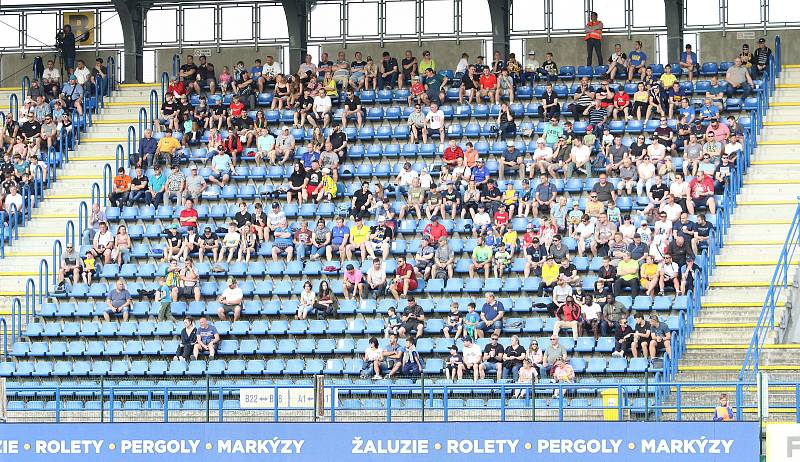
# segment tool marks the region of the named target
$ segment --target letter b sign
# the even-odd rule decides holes
[[[72,31],[76,38],[76,45],[81,46],[90,46],[94,44],[95,37],[94,36],[94,13],[90,12],[72,12],[68,13],[64,13],[64,25],[71,25]]]

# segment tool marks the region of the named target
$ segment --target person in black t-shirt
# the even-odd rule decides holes
[[[130,191],[128,199],[130,207],[139,203],[146,203],[146,195],[148,188],[149,181],[147,176],[144,174],[141,166],[137,166],[135,170],[136,174],[134,178],[132,178]]]
[[[33,112],[29,112],[27,120],[20,126],[20,132],[27,142],[31,143],[37,147],[38,150],[42,140],[41,135],[41,124],[34,116]]]
[[[621,318],[614,330],[615,346],[612,356],[617,357],[623,357],[631,354],[631,348],[634,336],[634,332],[628,324],[627,318]]]
[[[351,87],[347,92],[347,96],[344,102],[343,110],[341,116],[341,127],[346,128],[347,126],[348,118],[354,117],[356,118],[357,128],[361,129],[363,122],[363,111],[360,98],[356,95],[354,90]]]
[[[161,116],[156,121],[156,127],[157,131],[162,131],[163,129],[162,125],[166,125],[166,128],[176,131],[180,131],[177,114],[178,115],[179,104],[175,99],[173,93],[167,93],[161,106]]]
[[[397,60],[395,58],[391,57],[389,52],[382,52],[382,59],[379,65],[377,78],[377,82],[379,89],[393,88],[397,85],[399,72]]]
[[[313,200],[316,196],[316,192],[317,188],[321,182],[322,174],[320,169],[320,165],[318,161],[314,160],[310,169],[306,171],[306,176],[307,180],[306,185],[305,200]]]
[[[199,65],[197,68],[197,80],[192,85],[197,93],[201,93],[202,85],[203,83],[208,86],[210,94],[216,94],[216,82],[215,69],[212,63],[207,62],[207,58],[204,54],[199,57]]]
[[[538,110],[540,120],[544,121],[545,117],[549,118],[553,117],[560,118],[560,106],[558,97],[554,91],[552,83],[547,83],[546,89],[541,98],[541,105]]]
[[[400,69],[402,78],[399,79],[398,86],[401,90],[406,84],[410,84],[413,77],[418,75],[418,63],[416,58],[412,54],[411,50],[406,50],[404,57],[401,61],[401,69]]]
[[[339,165],[345,161],[347,152],[347,135],[342,131],[341,126],[337,124],[333,126],[333,131],[330,133],[327,141],[330,142],[334,152],[339,155]]]
[[[459,89],[459,104],[464,104],[464,96],[468,94],[467,104],[473,105],[473,99],[476,99],[478,92],[478,73],[477,75],[474,64],[467,67],[467,71],[461,78]]]
[[[198,68],[194,63],[194,59],[193,55],[186,55],[186,63],[180,66],[180,76],[187,88],[187,91],[190,91],[193,86],[192,84],[196,81],[196,79]]]
[[[485,374],[495,373],[498,381],[502,378],[503,370],[503,361],[505,349],[498,341],[498,336],[494,334],[491,337],[491,342],[484,347],[483,354],[483,362],[481,366],[484,370]]]
[[[526,352],[525,348],[520,345],[519,339],[515,334],[511,338],[511,344],[507,347],[505,349],[503,357],[503,368],[502,377],[507,379],[510,374],[514,381],[518,381],[519,370],[522,366],[522,363],[525,358]]]
[[[373,203],[373,197],[372,193],[369,189],[369,182],[365,181],[360,189],[354,193],[351,202],[350,216],[353,218],[358,217],[367,218],[370,214],[369,210]]]
[[[633,339],[631,347],[632,354],[634,358],[638,357],[638,351],[640,345],[641,347],[641,352],[644,358],[648,358],[648,349],[650,337],[650,325],[644,318],[643,313],[636,313],[634,316],[635,322]]]
[[[241,233],[243,228],[247,222],[253,223],[254,221],[253,215],[247,210],[247,204],[244,202],[239,202],[239,210],[234,216],[234,220]]]

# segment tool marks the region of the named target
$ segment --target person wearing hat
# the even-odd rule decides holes
[[[462,355],[458,352],[458,348],[456,344],[452,344],[448,349],[449,353],[445,363],[445,368],[446,378],[454,381],[463,379],[464,367],[464,361]]]
[[[208,186],[204,178],[198,174],[198,166],[194,164],[189,166],[190,174],[186,179],[186,199],[192,199],[195,203],[199,204],[203,193],[208,187]]]
[[[183,246],[183,241],[179,231],[179,226],[176,222],[166,227],[163,232],[165,239],[164,255],[163,260],[168,261],[172,258],[177,258],[181,253]]]
[[[422,105],[425,101],[425,87],[422,82],[420,76],[416,75],[411,77],[410,84],[410,88],[409,95],[407,98],[408,106],[412,106],[414,104],[418,105]]]
[[[156,152],[154,160],[154,164],[161,165],[166,165],[169,160],[172,164],[176,163],[171,161],[180,155],[177,151],[181,149],[181,143],[173,135],[173,131],[171,128],[167,128],[162,138],[158,142],[156,148]]]
[[[693,81],[696,74],[699,74],[699,64],[696,53],[692,51],[692,45],[687,43],[685,46],[685,50],[680,55],[679,66],[687,72],[689,81]]]
[[[130,176],[126,174],[124,167],[119,167],[117,175],[114,177],[112,191],[109,195],[109,201],[112,207],[116,207],[125,206],[128,202],[132,180]]]
[[[380,251],[380,256],[387,259],[390,254],[390,248],[392,241],[394,238],[394,229],[386,225],[386,218],[382,215],[377,218],[377,224],[371,227],[366,245],[366,250],[369,257],[373,259],[377,258],[378,253],[376,252]]]
[[[67,82],[62,85],[59,99],[65,102],[65,107],[69,110],[74,109],[79,115],[83,115],[82,99],[84,92],[83,86],[78,83],[77,78],[73,73]]]
[[[523,84],[529,84],[533,87],[537,81],[538,83],[539,77],[538,71],[540,68],[540,63],[536,58],[536,54],[534,50],[529,50],[527,56],[524,61],[523,71],[522,76],[522,80]]]
[[[216,150],[214,155],[211,159],[211,173],[209,176],[208,181],[222,188],[230,181],[231,176],[234,172],[234,167],[232,157],[224,150]]]
[[[320,183],[316,189],[316,197],[314,198],[317,204],[324,202],[332,202],[337,195],[338,187],[331,173],[332,172],[331,168],[325,167],[321,169],[321,174]]]
[[[758,38],[758,45],[752,59],[752,65],[750,69],[752,78],[755,79],[761,79],[768,68],[770,58],[772,54],[771,48],[767,47],[765,37]]]
[[[753,55],[748,44],[742,44],[742,50],[738,56],[741,60],[743,66],[749,70],[751,68],[753,59]]]
[[[285,125],[281,127],[280,131],[275,140],[275,144],[270,152],[268,152],[267,156],[272,164],[278,163],[278,157],[281,156],[279,163],[282,164],[286,163],[291,155],[293,155],[296,145],[296,141],[294,137],[290,132],[288,126]]]

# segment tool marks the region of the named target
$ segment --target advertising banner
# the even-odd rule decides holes
[[[0,461],[36,462],[41,461],[103,461],[107,462],[170,461],[177,460],[243,462],[272,460],[313,462],[342,461],[376,461],[453,462],[501,460],[505,462],[538,460],[557,461],[628,462],[632,460],[697,462],[702,461],[747,462],[759,460],[758,423],[685,423],[507,422],[449,422],[445,423],[324,423],[120,424],[8,424],[0,426]]]
[[[795,462],[800,461],[800,424],[767,424],[767,429],[766,452],[767,462]]]

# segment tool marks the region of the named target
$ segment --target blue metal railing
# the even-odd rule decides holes
[[[5,361],[8,357],[8,327],[5,318],[0,318],[0,326],[2,326],[3,346],[3,360]]]
[[[143,136],[146,129],[151,129],[153,124],[152,115],[148,121],[148,113],[146,109],[140,106],[138,113],[137,130],[139,134]],[[134,151],[129,148],[129,154]]]
[[[491,384],[442,384],[424,379],[414,384],[385,384],[349,385],[324,384],[324,394],[331,397],[316,403],[331,421],[393,421],[398,410],[404,412],[402,420],[425,420],[425,411],[436,412],[430,419],[440,421],[479,419],[490,411],[500,421],[511,419],[519,421],[523,412],[529,412],[530,421],[539,420],[537,413],[546,413],[544,418],[557,421],[596,419],[590,412],[602,412],[604,420],[619,421],[635,418],[660,421],[665,420],[683,421],[688,414],[713,414],[716,404],[716,394],[720,388],[734,389],[730,395],[736,421],[755,420],[759,405],[757,399],[751,399],[757,388],[756,382],[664,382],[656,384],[626,383],[593,384],[589,386],[609,396],[602,406],[587,400],[577,404],[571,397],[581,396],[580,389],[587,389],[587,384],[552,383],[544,384],[497,383]],[[224,423],[228,412],[235,414],[241,412],[240,406],[230,407],[226,399],[249,389],[260,389],[265,396],[271,395],[276,397],[260,407],[245,410],[268,414],[259,417],[281,422],[281,416],[291,411],[311,411],[315,405],[314,399],[289,401],[277,398],[287,394],[313,396],[314,386],[296,384],[232,385],[121,385],[114,383],[91,386],[62,385],[36,387],[37,395],[54,397],[53,410],[56,422],[60,421],[62,412],[76,412],[62,398],[100,401],[98,409],[108,410],[108,422],[115,422],[115,411],[122,411],[121,400],[136,396],[142,403],[143,412],[164,422],[170,422],[170,410],[190,410],[179,405],[188,396],[204,399],[194,411],[206,410],[208,417]],[[793,416],[795,422],[800,422],[800,401],[793,403],[769,405],[770,412]],[[376,399],[375,407],[350,408],[344,400],[359,395],[369,396]],[[800,394],[800,383],[776,382],[770,384],[770,391]],[[496,398],[488,407],[482,399],[476,404],[465,403],[460,397],[475,394]],[[401,407],[398,399],[419,396],[416,408]],[[14,381],[7,385],[7,395],[29,391]],[[699,393],[707,394],[707,401],[691,405],[685,396],[695,396]],[[658,404],[658,398],[667,394],[675,395],[674,403]],[[511,403],[516,391],[525,391],[524,395]],[[542,396],[548,397],[547,404],[538,400]],[[369,410],[369,416],[358,415]]]
[[[28,94],[30,87],[30,78],[27,76],[23,76],[21,80],[21,90],[22,100],[25,101],[26,97]]]
[[[28,323],[31,315],[35,315],[36,309],[36,288],[34,280],[31,278],[26,279],[25,298],[25,323]],[[21,332],[21,327],[22,325],[20,316],[19,328]]]
[[[61,240],[54,240],[53,244],[52,253],[52,283],[55,288],[58,282],[58,275],[60,271],[61,267],[61,257],[63,253],[63,246]],[[66,242],[69,242],[68,238]]]
[[[14,297],[12,301],[11,316],[11,325],[12,323],[11,331],[12,345],[16,340],[18,335],[21,335],[22,323],[22,305],[20,300],[18,297]]]
[[[137,152],[138,148],[138,141],[136,128],[134,126],[130,125],[127,130],[127,151],[123,153],[125,156],[123,160],[125,161],[124,165],[126,169],[130,162],[130,157],[131,153]],[[143,135],[143,131],[139,131],[139,136]]]
[[[74,246],[75,246],[76,235],[75,230],[75,226],[73,221],[69,220],[65,225],[65,242]]]
[[[126,157],[124,148],[121,144],[117,144],[115,151],[115,167],[114,171],[118,171],[119,167],[127,167],[125,159]]]
[[[800,205],[798,205],[788,232],[786,240],[780,254],[764,303],[742,364],[739,376],[740,380],[754,380],[759,371],[760,353],[769,333],[775,329],[775,308],[781,300],[781,295],[789,280],[789,271],[793,269],[791,263],[798,251],[798,241],[800,237]],[[781,40],[779,36],[775,40],[775,52],[769,64],[766,86],[773,92],[781,70]],[[759,109],[769,107],[769,96],[761,94],[759,98]],[[762,127],[764,113],[756,114],[757,123]],[[757,144],[757,137],[753,136],[751,142],[752,148]]]
[[[160,79],[161,87],[161,92],[160,94],[162,101],[165,99],[165,95],[168,89],[168,88],[170,81],[170,77],[168,73],[164,72],[161,75],[161,81]]]
[[[100,204],[102,200],[105,205],[105,197],[101,195],[100,187],[97,182],[93,182],[91,189],[91,204],[96,204],[94,203]]]
[[[41,306],[45,301],[46,297],[50,296],[49,287],[49,279],[50,277],[49,264],[46,258],[42,258],[39,263],[38,278],[39,285],[38,302]]]
[[[13,113],[14,120],[18,120],[19,112],[19,103],[17,95],[13,92],[10,96],[9,106],[9,110],[12,115]]]

